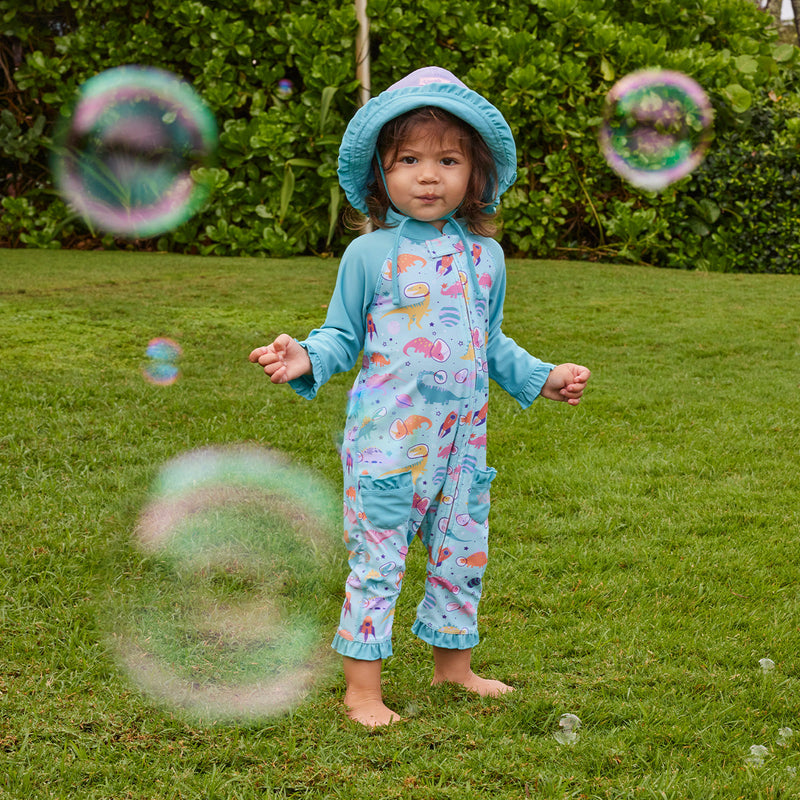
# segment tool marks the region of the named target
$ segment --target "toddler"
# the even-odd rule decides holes
[[[492,236],[496,203],[516,177],[516,152],[512,133],[498,109],[447,71],[430,66],[410,74],[359,109],[344,134],[339,156],[339,180],[352,206],[369,217],[376,230],[355,240],[344,253],[324,325],[299,342],[285,333],[250,354],[250,361],[260,364],[273,383],[287,383],[309,400],[333,374],[351,369],[362,353],[362,366],[351,391],[342,450],[344,481],[344,537],[351,564],[334,649],[344,657],[347,716],[369,727],[384,725],[400,719],[383,701],[380,680],[382,661],[392,654],[392,622],[410,544],[418,535],[427,551],[427,578],[412,632],[433,647],[433,683],[453,682],[481,695],[496,695],[512,689],[502,682],[477,676],[471,669],[471,651],[479,641],[477,614],[488,551],[489,490],[496,471],[486,464],[486,428],[490,377],[527,408],[538,396],[578,405],[591,372],[571,362],[556,366],[533,357],[501,331],[506,280],[503,252]]]

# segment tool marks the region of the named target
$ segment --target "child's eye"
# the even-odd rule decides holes
[[[399,162],[405,164],[413,164],[417,163],[417,159],[412,156],[403,156],[399,158]]]
[[[452,157],[446,157],[441,160],[441,163],[445,166],[454,166],[459,163],[457,159]]]

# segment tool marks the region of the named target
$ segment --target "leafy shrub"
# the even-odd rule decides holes
[[[102,0],[33,0],[23,12],[16,0],[0,0],[4,28],[0,58],[15,83],[8,88],[9,106],[0,118],[0,195],[4,209],[0,242],[38,246],[50,235],[64,246],[114,244],[110,237],[95,241],[55,198],[46,169],[49,130],[83,81],[99,71],[125,63],[148,63],[183,75],[200,91],[216,115],[221,131],[218,165],[209,173],[214,187],[208,207],[176,231],[136,246],[201,253],[264,255],[340,252],[353,235],[339,223],[343,200],[335,175],[338,143],[358,100],[353,61],[357,25],[353,6],[321,0],[280,3],[275,0],[231,0],[222,7],[199,0]],[[800,51],[788,45],[776,45],[766,17],[748,0],[545,0],[487,0],[483,2],[370,0],[372,84],[379,91],[413,69],[432,63],[448,68],[495,103],[508,118],[519,145],[519,179],[503,201],[504,247],[515,255],[616,258],[675,266],[716,265],[709,243],[693,231],[715,206],[726,223],[736,204],[710,197],[700,175],[655,196],[624,184],[603,161],[595,141],[603,100],[614,80],[638,68],[659,66],[689,73],[708,90],[716,110],[718,142],[733,142],[732,133],[759,124],[750,108],[753,97],[796,92]],[[283,77],[295,85],[293,96],[283,99],[275,89]],[[729,230],[719,225],[716,233],[724,240]]]
[[[218,165],[211,173],[213,192],[206,210],[173,232],[143,246],[203,253],[267,255],[280,256],[326,249],[343,235],[337,224],[342,201],[335,176],[338,145],[347,118],[351,117],[356,84],[352,77],[351,54],[356,23],[353,7],[307,1],[289,6],[264,0],[231,2],[221,9],[193,0],[176,3],[105,0],[101,5],[85,0],[68,3],[38,0],[28,14],[20,11],[15,0],[0,0],[0,12],[7,12],[5,39],[30,51],[13,75],[17,96],[28,112],[0,120],[0,150],[5,184],[0,192],[5,212],[0,234],[4,242],[25,243],[36,227],[36,214],[53,204],[54,195],[46,170],[49,137],[39,137],[45,123],[49,132],[59,113],[65,113],[80,84],[101,70],[131,62],[161,67],[188,78],[208,103],[220,125]],[[28,138],[39,136],[34,168],[28,168],[35,155],[18,144],[21,135],[12,125],[29,126]],[[281,100],[276,91],[278,81],[287,76],[296,86],[292,97]],[[23,196],[30,200],[28,218],[11,202]],[[63,230],[66,245],[75,244],[76,233]]]
[[[781,97],[771,93],[748,112],[748,124],[742,130],[732,129],[719,140],[716,147],[698,171],[687,191],[679,197],[675,207],[673,237],[681,242],[682,259],[691,256],[691,266],[721,271],[764,273],[800,273],[800,103],[797,98]],[[659,261],[669,266],[684,266],[668,249]]]

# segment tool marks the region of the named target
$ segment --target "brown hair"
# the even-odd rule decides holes
[[[472,168],[465,197],[458,211],[472,233],[484,236],[494,236],[498,230],[495,222],[496,212],[488,210],[492,203],[485,198],[494,198],[497,190],[497,175],[494,160],[489,149],[480,135],[472,127],[456,116],[442,109],[430,105],[409,111],[388,122],[380,131],[376,149],[384,164],[393,162],[398,152],[411,135],[412,129],[423,123],[430,127],[430,136],[442,141],[448,133],[455,133],[460,147],[469,159]],[[386,215],[391,205],[380,171],[376,155],[373,159],[373,181],[369,184],[366,202],[369,212],[369,221],[377,228],[387,228]],[[362,227],[367,223],[359,214],[356,227]]]

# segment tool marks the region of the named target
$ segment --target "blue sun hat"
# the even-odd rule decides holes
[[[340,146],[338,174],[340,183],[351,205],[363,214],[368,214],[366,199],[373,179],[372,160],[375,155],[379,133],[387,122],[413,109],[428,106],[441,108],[464,121],[477,131],[488,147],[494,159],[498,181],[496,196],[483,198],[490,206],[488,210],[494,210],[501,196],[516,180],[516,148],[512,132],[500,111],[482,96],[469,88],[449,71],[432,65],[414,71],[368,102],[357,111],[347,127]]]

